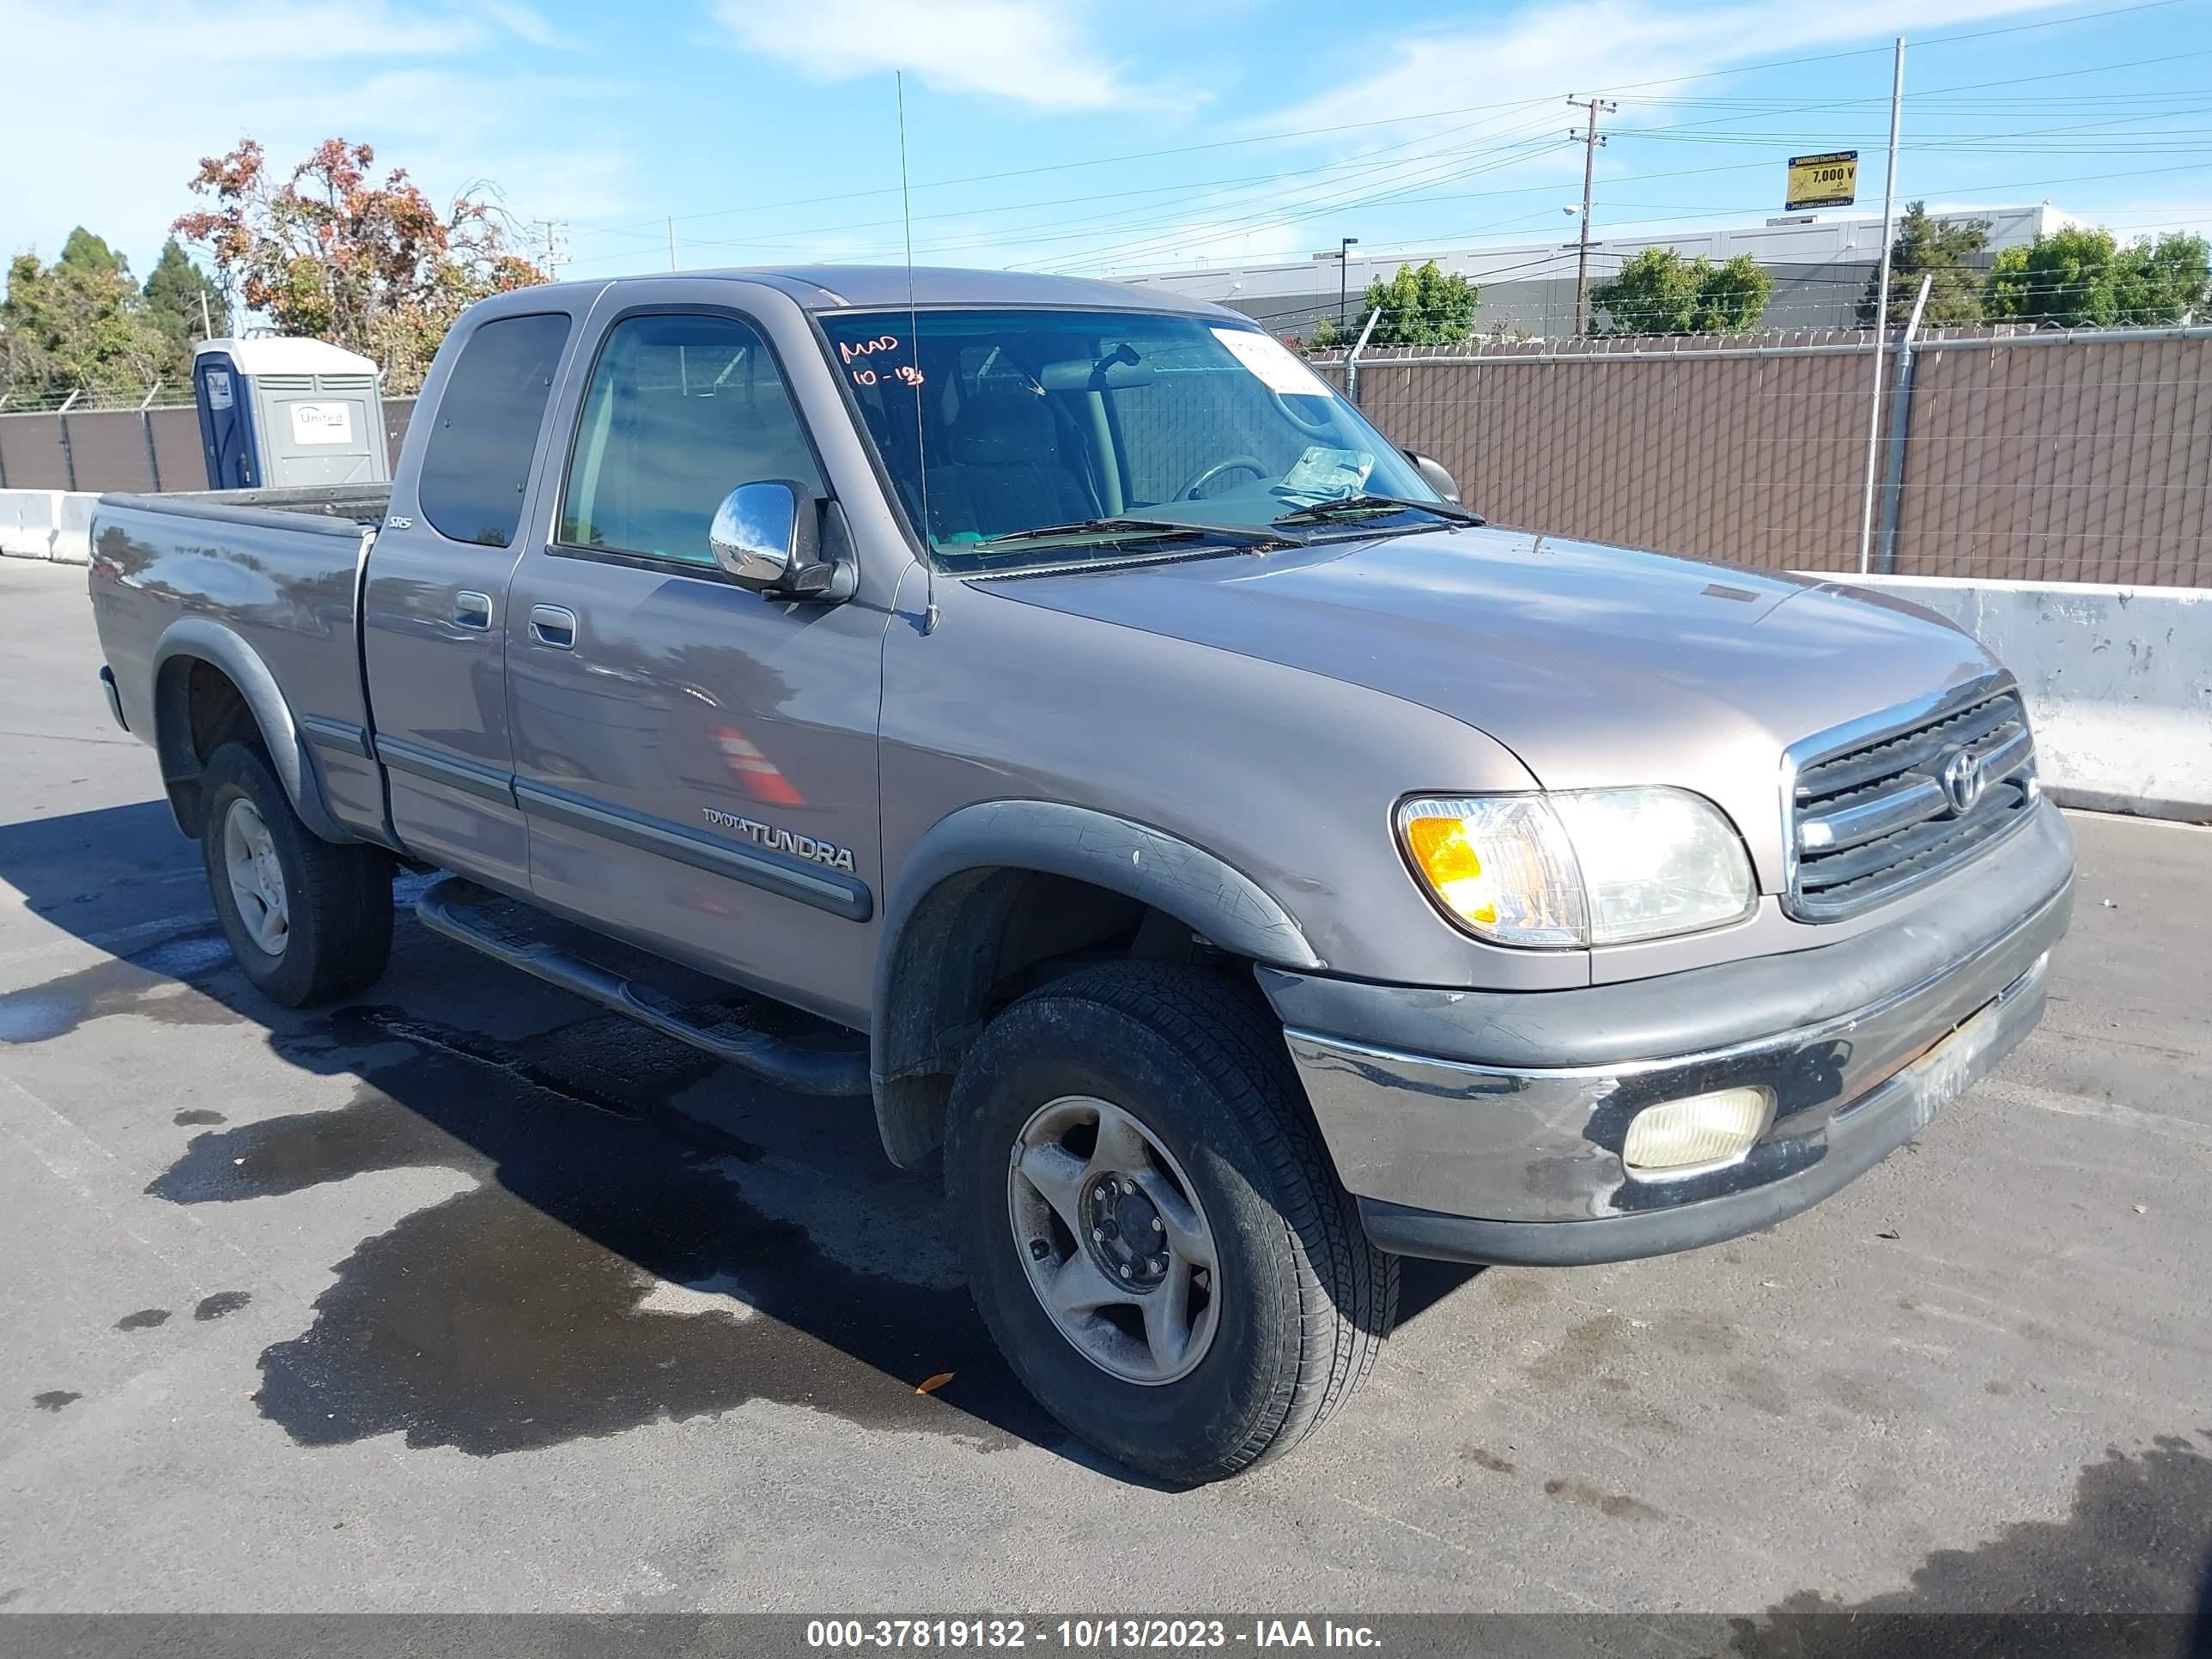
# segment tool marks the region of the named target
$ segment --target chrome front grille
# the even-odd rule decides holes
[[[1907,718],[1866,734],[1856,728],[1796,746],[1789,824],[1794,862],[1786,908],[1801,920],[1827,921],[1854,914],[1906,890],[1972,858],[2023,819],[2037,796],[2033,741],[2016,688],[2007,686],[1917,720]]]

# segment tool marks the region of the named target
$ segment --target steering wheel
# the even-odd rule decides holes
[[[1270,389],[1269,395],[1285,418],[1303,431],[1316,437],[1326,439],[1332,437],[1335,432],[1333,413],[1318,394],[1287,394]],[[1319,418],[1310,418],[1300,411],[1297,404],[1310,397],[1311,400],[1322,404]]]
[[[1176,492],[1174,500],[1198,500],[1200,491],[1218,476],[1227,471],[1242,470],[1249,472],[1255,477],[1267,477],[1273,470],[1258,459],[1248,454],[1237,454],[1217,462],[1202,471]]]

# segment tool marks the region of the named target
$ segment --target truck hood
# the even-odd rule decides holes
[[[1010,599],[1283,664],[1424,705],[1477,728],[1512,750],[1543,787],[1556,789],[1656,783],[1693,788],[1720,802],[1743,828],[1778,823],[1780,751],[1796,740],[1987,672],[1992,662],[1973,640],[1934,614],[1884,595],[1821,580],[1487,527],[1354,539],[1281,552],[981,583]],[[1408,788],[1450,788],[1441,778],[1409,780]]]

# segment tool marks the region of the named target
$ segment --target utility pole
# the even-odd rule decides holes
[[[1877,465],[1884,389],[1884,357],[1887,331],[1887,309],[1894,231],[1894,210],[1905,52],[1905,39],[1898,36],[1894,43],[1892,106],[1882,234],[1873,340],[1873,393],[1870,406],[1858,568],[1862,574],[1869,571],[1871,562]]]
[[[557,281],[559,267],[566,262],[566,247],[561,234],[567,228],[565,222],[550,219],[537,221],[542,234],[543,255],[542,263],[550,280]]]
[[[1570,129],[1570,137],[1580,137],[1585,144],[1585,170],[1580,212],[1581,231],[1578,248],[1575,322],[1575,335],[1581,336],[1589,332],[1588,277],[1595,149],[1606,142],[1598,131],[1599,115],[1617,112],[1618,104],[1595,97],[1581,100],[1570,96],[1567,100],[1571,106],[1584,110],[1588,119],[1579,134]]]
[[[672,272],[678,270],[678,262],[677,240],[673,216],[670,215],[666,220],[670,264]]]
[[[1346,322],[1346,307],[1348,281],[1348,250],[1350,246],[1358,245],[1359,239],[1356,237],[1340,238],[1340,300],[1339,335],[1343,334]]]

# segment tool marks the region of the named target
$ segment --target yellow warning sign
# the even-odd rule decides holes
[[[1855,201],[1858,153],[1855,150],[1794,157],[1789,160],[1785,210],[1847,206]]]

